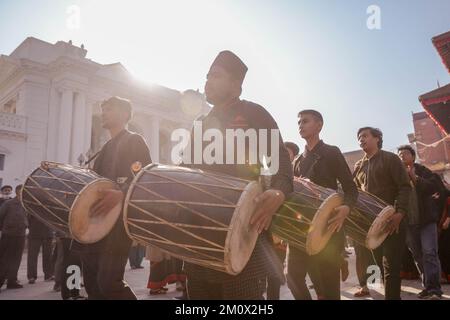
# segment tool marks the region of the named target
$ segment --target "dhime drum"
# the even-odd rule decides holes
[[[322,187],[306,179],[300,178],[294,178],[294,191],[286,200],[282,206],[274,216],[271,227],[271,231],[277,236],[292,245],[312,255],[319,253],[327,244],[333,233],[328,228],[328,222],[331,218],[335,208],[341,205],[343,200],[341,196],[334,190]]]
[[[25,182],[22,191],[22,204],[25,210],[53,229],[73,238],[82,243],[94,243],[102,239],[111,231],[121,212],[121,205],[119,204],[108,213],[98,217],[92,214],[91,208],[99,199],[98,189],[118,188],[114,182],[100,176],[91,170],[64,164],[45,161],[32,172]]]
[[[263,191],[258,182],[245,180],[221,174],[174,166],[150,164],[137,174],[130,187],[126,197],[123,216],[126,230],[131,238],[145,245],[155,246],[182,260],[234,275],[242,271],[252,254],[258,235],[256,231],[248,225],[255,208],[254,198]]]
[[[345,225],[345,231],[347,235],[355,241],[371,250],[375,249],[382,244],[389,234],[386,228],[385,228],[389,220],[395,212],[395,209],[382,200],[367,192],[360,190],[359,191],[358,201],[351,211]]]

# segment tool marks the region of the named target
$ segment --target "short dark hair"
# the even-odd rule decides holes
[[[317,120],[323,123],[324,123],[323,117],[321,113],[315,110],[311,109],[307,109],[303,110],[298,113],[298,117],[302,116],[300,115],[308,114],[314,116],[316,119]]]
[[[298,155],[300,150],[297,144],[296,144],[292,142],[284,142],[284,144],[285,148],[290,149],[294,155],[295,156],[297,156]]]
[[[101,104],[101,108],[105,105],[112,105],[118,107],[119,109],[124,111],[128,113],[128,120],[130,120],[132,115],[132,106],[130,100],[122,98],[117,96],[114,96],[106,100],[104,100]]]
[[[363,127],[358,130],[357,137],[359,140],[359,136],[362,131],[364,131],[369,130],[370,134],[374,137],[379,139],[378,144],[378,148],[381,149],[383,145],[383,134],[381,130],[377,128],[371,127]]]
[[[16,195],[20,192],[23,186],[24,185],[20,184],[15,187],[15,191]]]
[[[0,191],[2,191],[7,188],[11,189],[12,190],[13,189],[11,185],[5,185],[1,187]]]
[[[416,158],[416,153],[414,149],[409,145],[403,145],[397,148],[399,153],[401,151],[403,150],[406,150],[410,152],[414,159]]]

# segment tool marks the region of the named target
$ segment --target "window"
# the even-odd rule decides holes
[[[6,113],[10,113],[15,114],[16,112],[16,101],[13,99],[4,104],[1,111]]]
[[[0,154],[0,171],[3,171],[4,170],[4,166],[5,156],[4,154]]]

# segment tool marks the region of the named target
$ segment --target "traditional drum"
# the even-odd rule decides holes
[[[242,271],[250,257],[258,237],[257,231],[249,226],[249,221],[255,209],[254,198],[262,192],[261,184],[221,174],[180,167],[150,164],[137,174],[130,187],[126,197],[123,216],[126,230],[131,238],[145,245],[153,245],[182,260],[234,275]]]
[[[117,188],[116,184],[110,180],[101,177],[91,170],[53,162],[43,161],[39,168],[35,169],[25,181],[22,192],[22,204],[25,210],[56,231],[63,232],[65,236],[72,237],[82,243],[93,243],[99,241],[111,231],[121,212],[120,203],[108,213],[101,217],[93,216],[90,210],[92,205],[99,200],[98,189],[104,189]]]
[[[291,245],[306,252],[311,255],[319,253],[326,245],[333,233],[328,228],[328,221],[330,220],[335,208],[341,205],[343,200],[341,196],[337,194],[335,190],[325,188],[317,185],[308,180],[300,178],[294,178],[294,191],[286,200],[282,206],[275,215],[271,227],[271,232]]]
[[[345,231],[347,235],[355,241],[371,250],[376,249],[385,240],[389,233],[385,228],[388,221],[395,211],[394,208],[370,193],[359,190],[358,200],[347,219],[345,226]]]

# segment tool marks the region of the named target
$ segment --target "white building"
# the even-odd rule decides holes
[[[87,50],[63,41],[52,44],[30,37],[23,42],[9,55],[0,55],[0,184],[10,184],[14,186],[23,182],[26,177],[43,159],[65,163],[78,164],[80,155],[85,158],[97,151],[109,138],[107,133],[100,125],[100,102],[115,95],[132,100],[134,115],[128,129],[142,134],[147,139],[154,162],[170,163],[170,133],[177,128],[190,128],[194,119],[200,114],[209,110],[202,95],[194,91],[182,94],[178,91],[159,86],[146,86],[134,80],[121,63],[103,65],[86,58]]]

